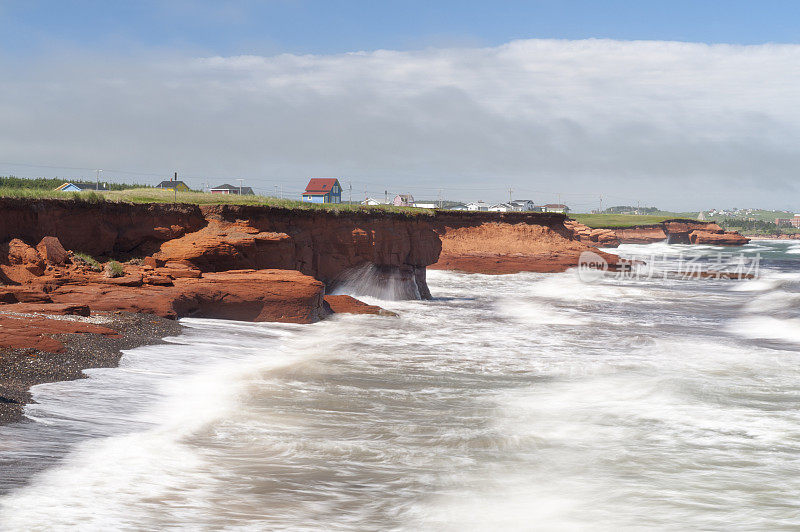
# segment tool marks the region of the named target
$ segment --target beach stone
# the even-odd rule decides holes
[[[398,314],[375,305],[370,305],[351,296],[347,295],[325,295],[324,299],[330,308],[334,313],[370,314],[385,316],[398,316]]]
[[[67,263],[69,259],[69,255],[62,245],[58,238],[51,236],[45,236],[39,243],[36,248],[41,256],[48,264],[61,266]]]

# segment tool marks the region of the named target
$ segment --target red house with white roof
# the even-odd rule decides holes
[[[303,202],[320,203],[341,203],[341,186],[337,178],[311,178],[306,188],[301,197]]]

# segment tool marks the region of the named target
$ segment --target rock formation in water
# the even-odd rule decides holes
[[[658,224],[643,225],[616,229],[614,231],[620,243],[646,244],[665,241],[671,244],[705,244],[725,246],[739,246],[747,244],[750,239],[734,231],[725,231],[715,223],[690,220],[668,220]]]

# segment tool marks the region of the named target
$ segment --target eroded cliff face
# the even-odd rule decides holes
[[[0,243],[16,238],[29,243],[37,243],[47,236],[56,237],[66,249],[83,252],[95,256],[108,256],[119,258],[130,256],[144,256],[156,251],[163,242],[200,229],[207,223],[198,206],[181,204],[139,204],[104,202],[93,203],[67,200],[36,200],[13,198],[0,198]]]
[[[156,266],[187,266],[205,272],[217,272],[242,269],[275,269],[296,270],[322,281],[331,288],[352,269],[369,263],[394,278],[411,284],[422,297],[430,297],[425,278],[425,267],[436,262],[441,248],[440,240],[424,217],[415,218],[393,213],[342,212],[296,210],[259,206],[158,204],[94,203],[60,200],[0,199],[0,245],[14,239],[34,246],[47,236],[57,238],[66,250],[117,259],[152,256]],[[16,279],[4,279],[6,283],[23,282],[37,273],[15,268]]]
[[[457,270],[472,273],[501,274],[525,271],[546,273],[561,272],[578,265],[581,252],[592,251],[603,256],[613,269],[620,259],[614,255],[600,252],[597,248],[579,240],[572,227],[565,225],[567,218],[562,214],[493,213],[463,214],[438,213],[433,226],[442,240],[442,251],[438,262],[431,268]]]
[[[159,263],[180,262],[192,265],[204,271],[218,271],[222,269],[261,268],[294,269],[316,278],[333,288],[353,269],[370,264],[394,277],[415,285],[422,297],[431,297],[425,279],[425,267],[437,261],[442,245],[430,224],[429,217],[409,217],[388,213],[347,212],[339,215],[323,211],[298,211],[250,206],[217,205],[201,207],[201,211],[208,224],[200,230],[164,243],[154,257]]]

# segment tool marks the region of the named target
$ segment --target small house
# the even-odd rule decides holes
[[[469,211],[488,211],[489,206],[485,202],[481,201],[471,202],[466,204],[466,209]]]
[[[432,209],[436,209],[438,204],[434,203],[428,203],[430,202],[423,203],[419,202],[415,202],[413,205],[414,207],[419,208]]]
[[[540,207],[542,212],[553,213],[562,213],[566,214],[570,209],[566,205],[562,204],[545,204]]]
[[[108,190],[107,185],[104,183],[99,184],[95,183],[76,183],[66,182],[55,189],[57,191],[70,192],[93,191],[101,191]]]
[[[237,186],[233,186],[229,184],[223,184],[209,189],[210,194],[224,194],[247,195],[254,195],[254,191],[251,187]]]
[[[513,200],[507,203],[511,206],[511,210],[524,212],[529,211],[534,211],[535,205],[533,201],[529,200]]]
[[[515,210],[511,204],[507,203],[501,203],[499,204],[495,204],[488,207],[488,211],[493,212],[509,212]]]
[[[156,187],[163,190],[172,191],[186,192],[190,191],[189,187],[182,181],[176,180],[166,180],[159,183]]]
[[[410,207],[414,206],[414,197],[410,194],[399,194],[394,197],[393,204],[394,206],[403,207]]]
[[[390,204],[387,201],[383,200],[376,199],[376,198],[369,197],[360,203],[363,205],[370,206],[386,205]]]
[[[308,183],[305,190],[301,196],[301,201],[313,203],[341,203],[341,186],[337,178],[311,178]]]

